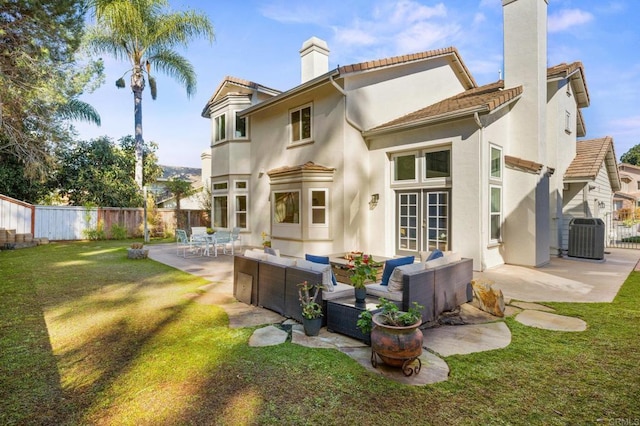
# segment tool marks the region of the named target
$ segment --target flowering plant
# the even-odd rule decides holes
[[[262,243],[264,247],[271,247],[271,242],[269,238],[269,234],[267,234],[264,230],[261,234],[262,239],[263,241]]]
[[[298,284],[298,291],[300,303],[302,310],[302,316],[307,319],[315,319],[323,316],[322,306],[316,302],[317,297],[322,286],[314,284],[309,284],[306,280],[302,283]]]
[[[352,273],[350,277],[351,282],[355,288],[365,288],[364,283],[368,280],[375,281],[377,269],[380,265],[379,263],[374,261],[372,255],[361,255],[363,254],[352,257],[349,262],[348,266]]]

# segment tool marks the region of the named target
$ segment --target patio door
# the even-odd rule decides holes
[[[420,190],[418,191],[409,191],[397,192],[396,197],[397,214],[396,245],[397,255],[414,255],[421,251],[430,251],[436,248],[444,251],[449,249],[449,191]]]

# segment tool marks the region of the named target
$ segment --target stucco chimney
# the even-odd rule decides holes
[[[312,37],[304,42],[300,51],[301,61],[301,83],[304,83],[329,71],[329,49],[326,42],[316,37]]]

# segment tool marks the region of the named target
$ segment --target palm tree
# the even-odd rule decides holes
[[[157,92],[155,79],[151,74],[152,68],[176,79],[185,86],[188,98],[196,92],[196,74],[190,62],[173,49],[179,46],[186,47],[190,40],[199,36],[206,36],[211,43],[214,39],[213,27],[207,16],[193,11],[173,12],[168,9],[168,0],[94,0],[96,23],[87,33],[87,42],[90,49],[97,54],[109,54],[119,60],[128,60],[132,67],[126,72],[131,72],[130,86],[134,96],[135,152],[135,181],[142,189],[143,181],[142,93],[146,85],[145,75],[148,80],[152,99],[156,99]],[[126,86],[122,76],[115,82],[118,89]]]

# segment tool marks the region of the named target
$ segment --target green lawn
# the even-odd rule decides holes
[[[198,289],[205,281],[150,260],[134,261],[126,259],[127,242],[97,242],[54,243],[32,249],[0,251],[0,424],[229,424],[443,424],[640,424],[640,273],[632,273],[613,303],[574,304],[552,303],[558,314],[580,317],[590,325],[583,333],[554,332],[523,326],[511,319],[505,320],[512,332],[512,344],[503,350],[445,358],[451,369],[448,382],[420,387],[403,386],[367,372],[359,364],[336,350],[307,348],[289,343],[264,349],[247,346],[253,329],[228,329],[228,319],[222,308],[198,303]]]

